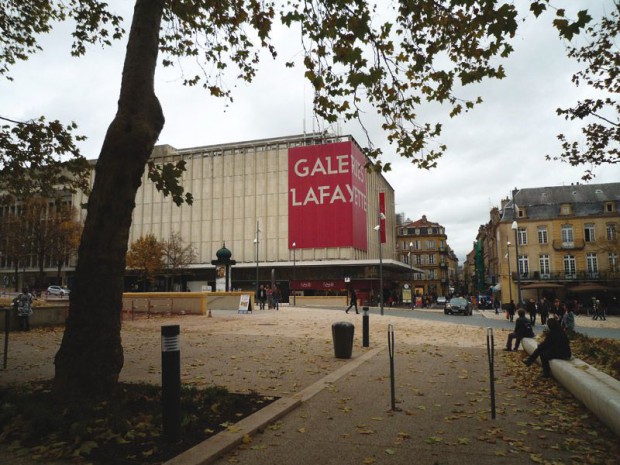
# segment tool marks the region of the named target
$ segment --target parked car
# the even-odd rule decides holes
[[[47,295],[54,295],[64,297],[62,296],[69,295],[70,291],[70,290],[64,287],[56,285],[52,285],[47,288]]]
[[[447,298],[444,296],[441,296],[437,297],[436,303],[438,306],[446,308],[445,307],[445,305],[447,301]]]
[[[444,308],[444,314],[449,315],[447,314],[461,313],[464,315],[472,315],[472,311],[470,302],[466,299],[462,297],[454,297],[447,301]]]

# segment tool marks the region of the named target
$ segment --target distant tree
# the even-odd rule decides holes
[[[143,290],[146,290],[146,284],[155,282],[157,275],[161,272],[164,267],[164,246],[161,242],[157,240],[153,234],[149,234],[139,238],[131,244],[130,248],[127,254],[127,264],[128,268],[136,270],[140,275],[144,286]]]
[[[51,262],[55,264],[57,269],[57,281],[60,282],[61,278],[61,272],[64,265],[68,264],[72,257],[76,254],[79,245],[82,228],[82,224],[76,220],[77,212],[75,208],[60,202],[58,202],[55,209],[50,213],[51,242],[49,250],[49,255]]]
[[[23,265],[29,256],[30,245],[26,242],[27,236],[23,233],[26,229],[26,223],[24,218],[19,211],[14,208],[7,210],[0,220],[0,251],[7,263],[12,263],[14,274],[14,290],[19,292],[19,270],[21,265]]]
[[[173,232],[169,239],[165,240],[163,243],[163,254],[166,271],[172,275],[172,286],[174,286],[174,280],[175,276],[181,276],[186,272],[190,264],[194,263],[196,259],[196,253],[192,244],[185,244],[181,236],[178,232]]]

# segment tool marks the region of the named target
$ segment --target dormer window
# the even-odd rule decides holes
[[[613,202],[606,202],[604,211],[607,213],[611,213],[615,212],[615,206]]]
[[[562,204],[560,208],[560,215],[566,216],[567,215],[571,215],[572,213],[572,206],[569,204]]]
[[[526,213],[525,208],[518,207],[517,212],[517,217],[520,218],[524,218],[526,217]]]

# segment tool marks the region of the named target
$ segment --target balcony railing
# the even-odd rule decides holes
[[[553,248],[558,251],[563,250],[581,250],[585,248],[585,240],[581,239],[573,240],[575,241],[568,242],[561,240],[553,240]]]
[[[557,272],[551,272],[547,274],[542,274],[538,271],[521,273],[519,277],[521,281],[573,281],[577,280],[598,281],[620,280],[620,272],[608,271],[591,272],[585,271],[576,271],[572,273],[567,273],[563,271]],[[517,272],[511,272],[511,279],[516,282],[518,278]]]

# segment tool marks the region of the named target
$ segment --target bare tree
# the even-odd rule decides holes
[[[185,244],[181,236],[178,232],[173,232],[169,239],[163,242],[163,251],[165,267],[167,271],[171,276],[171,287],[174,287],[175,277],[180,277],[186,272],[189,267],[196,259],[196,251],[192,244]]]

